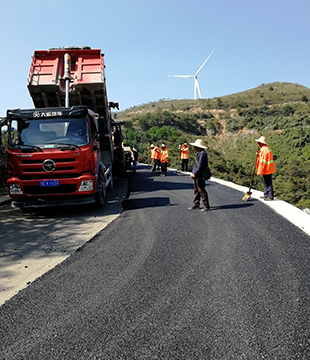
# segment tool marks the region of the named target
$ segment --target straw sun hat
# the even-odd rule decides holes
[[[207,149],[207,146],[204,146],[202,140],[200,139],[198,139],[194,142],[196,143],[190,143],[191,146],[192,144],[192,146],[200,148]]]
[[[263,136],[259,137],[261,138],[255,140],[256,142],[261,143],[267,145],[266,140],[267,139]]]

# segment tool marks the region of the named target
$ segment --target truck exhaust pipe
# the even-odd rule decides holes
[[[70,81],[71,73],[70,75],[71,69],[71,58],[69,54],[67,52],[64,56],[64,70],[65,88],[65,107],[69,108],[69,89]]]

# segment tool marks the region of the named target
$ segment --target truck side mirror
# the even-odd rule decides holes
[[[7,118],[3,117],[0,117],[0,128],[3,126],[7,125]]]

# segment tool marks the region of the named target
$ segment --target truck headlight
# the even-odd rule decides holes
[[[12,194],[23,194],[23,192],[19,184],[17,183],[10,183],[9,190],[11,195]]]
[[[82,180],[78,191],[80,192],[87,191],[92,191],[93,189],[93,180]]]

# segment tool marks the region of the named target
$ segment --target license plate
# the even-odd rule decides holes
[[[45,181],[40,181],[40,186],[43,187],[50,187],[59,186],[59,180],[47,180]]]

